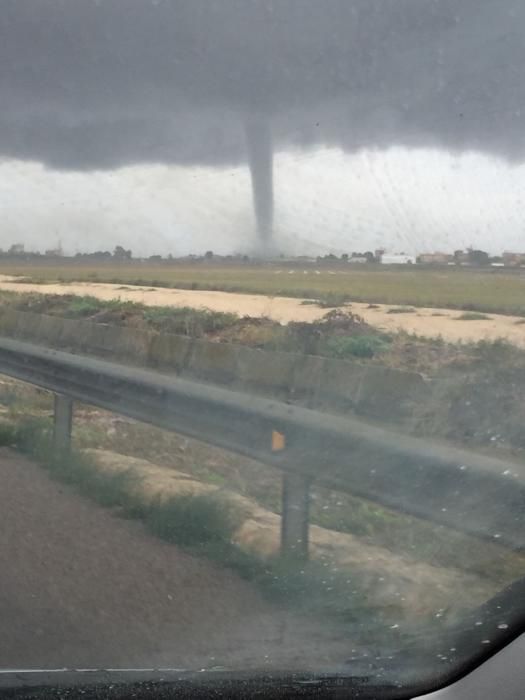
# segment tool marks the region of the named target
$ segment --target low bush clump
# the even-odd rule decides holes
[[[358,335],[356,336],[338,336],[331,338],[327,341],[327,348],[333,356],[340,358],[350,357],[371,358],[380,353],[385,351],[388,347],[388,342],[384,337],[377,335]]]
[[[240,523],[240,514],[227,499],[213,493],[182,494],[171,497],[163,501],[157,501],[152,504],[146,518],[146,525],[151,532],[162,539],[188,547],[215,544],[226,544],[231,542],[234,533]]]
[[[483,313],[475,312],[472,311],[463,313],[454,320],[472,321],[483,320],[490,320],[489,316]]]

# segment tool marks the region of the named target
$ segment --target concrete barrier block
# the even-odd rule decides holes
[[[184,368],[184,373],[196,378],[221,384],[230,384],[236,380],[237,376],[237,347],[231,344],[211,342],[204,340],[195,340],[187,362]]]
[[[87,332],[85,328],[85,322],[83,328],[83,322],[70,319],[61,319],[62,322],[58,336],[56,339],[55,345],[60,347],[61,350],[75,352],[80,352],[82,347],[82,341]]]
[[[147,362],[149,366],[156,368],[169,369],[181,374],[186,365],[192,349],[194,341],[189,337],[170,334],[164,334],[152,332],[149,339],[148,357]]]
[[[385,420],[397,422],[403,420],[411,413],[415,402],[419,402],[427,396],[430,390],[422,376],[417,373],[377,366],[368,366],[362,378],[357,396],[356,407],[357,413]]]
[[[6,310],[0,312],[0,333],[47,346],[160,369],[168,369],[195,379],[229,386],[240,391],[252,392],[281,400],[297,402],[312,408],[341,412],[354,411],[362,415],[390,421],[402,421],[411,416],[416,406],[428,399],[430,388],[420,374],[356,362],[289,353],[265,351],[232,344],[212,342],[174,335],[31,313]]]
[[[95,323],[88,321],[73,321],[77,336],[76,345],[79,351],[111,359],[117,359],[130,360],[135,364],[146,365],[149,349],[149,332],[136,329]],[[65,343],[70,338],[72,329],[65,325],[63,338]]]
[[[350,411],[355,409],[361,381],[365,371],[365,367],[359,363],[341,360],[324,359],[318,392],[313,403],[318,409],[324,407],[335,410]]]
[[[318,356],[308,355],[296,355],[296,361],[294,362],[292,376],[290,395],[290,399],[295,402],[298,402],[308,407],[313,407],[319,399],[322,393],[322,379],[326,363],[326,359]]]
[[[149,354],[150,336],[148,331],[144,331],[132,328],[118,327],[119,333],[117,351],[119,356],[131,362],[142,366],[147,365]]]
[[[122,342],[122,328],[101,324],[95,324],[88,321],[81,321],[78,326],[79,338],[78,347],[79,351],[109,359],[121,357],[120,349]]]
[[[63,320],[59,317],[50,316],[35,314],[24,314],[24,319],[20,313],[19,326],[20,333],[24,333],[24,337],[31,342],[39,343],[60,349],[60,337],[63,326]],[[32,329],[25,327],[32,323]]]
[[[10,336],[14,333],[17,325],[17,313],[11,309],[0,309],[0,334]]]
[[[269,352],[237,346],[237,363],[236,388],[249,390],[283,400],[289,399],[292,386],[294,367],[298,357],[294,354],[279,352]]]
[[[42,318],[38,314],[28,313],[20,313],[17,318],[16,327],[14,332],[16,337],[18,338],[30,340],[37,336]]]

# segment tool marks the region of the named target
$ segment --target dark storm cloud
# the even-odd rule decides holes
[[[272,126],[274,146],[333,144],[352,151],[364,146],[421,145],[480,150],[519,160],[525,156],[523,120],[525,89],[521,74],[525,59],[525,7],[519,0],[4,0],[0,17],[0,155],[40,160],[52,167],[72,169],[108,168],[138,162],[222,164],[246,160],[245,129],[251,118],[266,119]]]

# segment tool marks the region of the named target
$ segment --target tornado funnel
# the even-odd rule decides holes
[[[261,116],[253,116],[246,120],[246,136],[248,160],[250,169],[253,197],[254,212],[259,242],[262,249],[268,249],[271,243],[273,228],[273,209],[274,205],[273,192],[273,151],[271,130],[268,118]]]

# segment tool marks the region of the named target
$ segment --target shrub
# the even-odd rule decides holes
[[[67,309],[66,314],[75,317],[75,318],[80,317],[90,316],[98,312],[103,306],[105,304],[95,297],[87,296],[74,298],[70,302]]]
[[[50,418],[33,417],[25,418],[6,430],[3,436],[4,444],[17,447],[22,452],[33,455],[48,454],[51,448],[52,424]]]
[[[338,336],[327,339],[327,348],[333,356],[341,358],[352,356],[363,358],[371,358],[387,349],[388,345],[388,341],[386,337],[374,335],[357,335],[355,336]]]
[[[349,295],[347,294],[335,292],[328,292],[322,296],[317,304],[322,308],[332,308],[342,306],[346,304],[351,300]]]
[[[240,523],[240,515],[230,502],[215,493],[205,493],[201,494],[181,494],[162,501],[155,502],[151,507],[146,520],[147,526],[153,534],[167,541],[190,547],[214,544],[226,544],[230,543],[236,528]]]
[[[483,361],[488,363],[492,366],[503,363],[504,364],[509,362],[515,366],[522,363],[522,351],[504,338],[497,338],[493,340],[484,339],[470,345]]]
[[[465,312],[456,318],[455,320],[473,321],[482,320],[490,320],[490,316],[483,313],[475,312]]]
[[[390,308],[387,312],[389,314],[396,314],[411,313],[415,312],[415,311],[414,307],[406,306],[401,306],[399,307],[394,307]]]
[[[16,442],[16,428],[8,423],[6,422],[0,422],[0,446],[14,446]]]
[[[194,309],[187,307],[180,308],[164,307],[152,307],[144,310],[144,318],[152,328],[166,332],[187,335],[193,337],[201,337],[207,333],[221,330],[230,326],[237,322],[238,318],[235,314]]]

